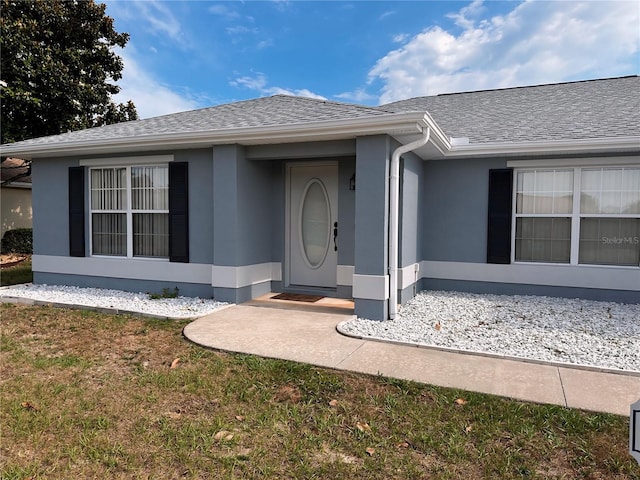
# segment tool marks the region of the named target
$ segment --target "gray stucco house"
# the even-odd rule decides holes
[[[354,298],[356,315],[377,319],[393,318],[397,306],[425,288],[482,292],[536,294],[640,302],[640,76],[618,78],[421,97],[373,107],[279,95],[4,145],[1,155],[33,159],[34,282],[151,291],[178,286],[181,293],[241,303],[272,290]]]

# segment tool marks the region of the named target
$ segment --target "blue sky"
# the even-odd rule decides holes
[[[252,1],[248,2],[155,1],[107,1],[107,14],[115,19],[115,28],[132,36],[125,49],[118,50],[126,65],[117,101],[134,100],[141,118],[281,93],[374,105],[422,95],[640,74],[640,1],[513,1],[503,2],[411,1]]]

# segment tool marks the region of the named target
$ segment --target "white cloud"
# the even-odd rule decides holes
[[[237,25],[232,27],[227,27],[225,30],[227,34],[231,35],[254,34],[258,34],[259,32],[257,28],[249,28],[245,26],[241,25]]]
[[[366,103],[376,99],[376,96],[373,95],[366,92],[365,88],[359,88],[352,92],[346,92],[339,94],[335,95],[336,98],[340,98],[341,100],[345,100],[360,103]]]
[[[164,5],[154,1],[152,2],[141,2],[140,7],[145,11],[147,20],[150,22],[155,31],[166,34],[173,39],[179,39],[181,28],[180,24],[171,11]]]
[[[597,2],[551,1],[527,1],[518,5],[509,14],[481,19],[485,6],[477,0],[451,16],[461,31],[458,35],[436,26],[429,27],[402,46],[378,60],[369,73],[369,85],[378,80],[383,83],[380,103],[416,96],[458,91],[464,91],[612,76],[637,73],[640,47],[640,20],[637,2],[617,1]]]
[[[186,44],[180,22],[169,8],[164,4],[156,0],[148,0],[146,1],[125,2],[119,1],[108,1],[108,14],[113,17],[126,19],[130,21],[135,20],[144,25],[149,32],[159,37],[167,37],[182,45]]]
[[[382,13],[379,17],[379,20],[382,20],[389,16],[394,15],[398,12],[392,10],[390,11],[386,11]]]
[[[274,86],[268,86],[268,82],[266,76],[261,73],[257,73],[254,77],[249,76],[239,77],[229,82],[231,86],[239,88],[245,88],[256,91],[260,94],[266,96],[275,95],[279,94],[297,96],[326,100],[326,98],[307,89],[291,89]]]
[[[258,42],[256,46],[256,48],[260,50],[273,46],[273,41],[270,39],[266,39],[268,40],[263,40]]]
[[[272,0],[272,3],[278,11],[285,11],[289,8],[291,4],[291,0]]]
[[[124,63],[123,78],[117,82],[122,90],[113,98],[116,103],[132,100],[136,107],[140,118],[147,118],[194,109],[200,107],[194,99],[176,92],[156,79],[142,68],[130,54],[121,49],[117,49],[117,53],[122,59]],[[131,50],[130,46],[126,49]]]
[[[208,11],[213,14],[228,18],[237,18],[240,16],[238,12],[230,8],[226,5],[221,4],[217,4],[209,7]]]
[[[396,43],[403,43],[410,37],[409,34],[403,33],[399,34],[397,34],[392,37],[393,42]]]

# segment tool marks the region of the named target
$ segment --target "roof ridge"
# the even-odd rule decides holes
[[[259,97],[262,98],[283,97],[301,100],[320,102],[321,103],[355,107],[374,111],[378,111],[382,110],[379,107],[366,105],[364,104],[349,102],[345,102],[336,100],[332,100],[324,98],[319,98],[304,96],[287,94],[279,93],[280,94],[275,94],[269,97]]]
[[[432,97],[441,96],[457,95],[469,93],[475,93],[510,90],[524,89],[564,85],[583,83],[617,80],[628,78],[636,78],[640,75],[625,75],[625,76],[602,78],[579,80],[560,82],[529,85],[523,85],[517,86],[488,89],[475,90],[456,92],[443,93],[435,95],[431,95]],[[414,98],[420,98],[419,96]]]
[[[521,90],[545,87],[558,86],[593,82],[597,82],[619,80],[630,78],[640,78],[640,75],[623,75],[625,76],[579,80],[562,82],[527,85],[487,89],[473,90],[452,92],[429,95],[425,95],[413,97],[409,97],[380,105],[376,108],[382,109],[386,106],[417,99],[442,97],[491,92],[498,92],[512,90]]]

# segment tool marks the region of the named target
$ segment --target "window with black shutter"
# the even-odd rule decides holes
[[[170,162],[169,167],[169,256],[171,262],[176,262],[189,263],[189,219],[188,196],[188,162]]]
[[[491,169],[489,173],[488,229],[487,248],[487,263],[504,264],[509,264],[511,257],[511,240],[513,184],[513,173],[512,169]]]
[[[84,205],[85,201],[84,176],[84,167],[70,167],[68,171],[69,226],[69,255],[75,257],[85,257],[85,216]]]

